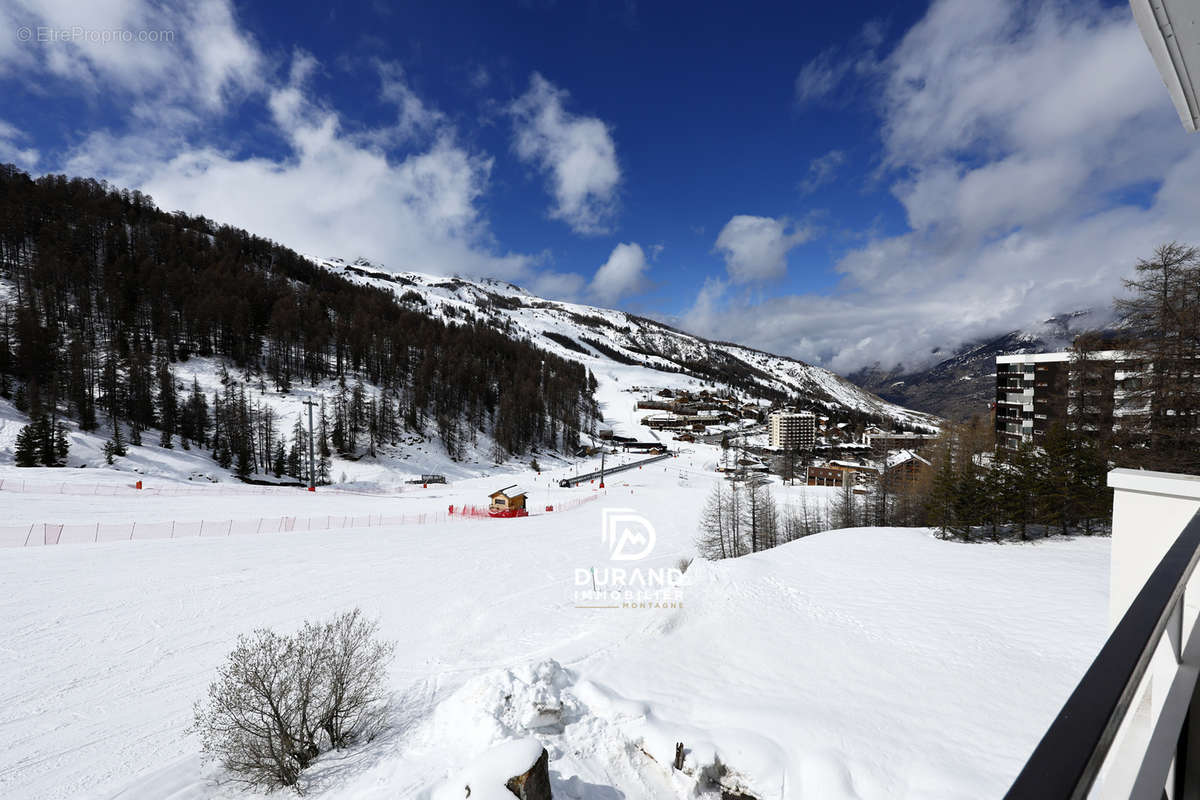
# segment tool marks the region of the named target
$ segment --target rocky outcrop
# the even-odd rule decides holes
[[[532,767],[524,773],[508,780],[505,785],[519,800],[552,800],[552,795],[548,770],[548,752],[543,748],[539,757]]]

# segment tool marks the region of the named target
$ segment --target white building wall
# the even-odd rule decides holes
[[[1109,473],[1108,484],[1114,491],[1113,519],[1110,570],[1109,628],[1114,629],[1167,551],[1200,508],[1200,476],[1125,469],[1116,469]],[[1151,740],[1154,725],[1163,713],[1167,694],[1179,667],[1168,639],[1164,636],[1153,656],[1127,716],[1114,741],[1090,797],[1104,800],[1130,797]],[[1200,575],[1194,575],[1186,588],[1180,634],[1185,642],[1196,623],[1200,609]],[[1172,790],[1163,795],[1174,800]]]

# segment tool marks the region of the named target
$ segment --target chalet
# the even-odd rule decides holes
[[[813,466],[808,468],[807,479],[807,486],[830,486],[841,487],[848,481],[857,481],[856,475],[873,476],[877,475],[877,469],[873,466],[852,462],[836,460],[832,460],[823,466]]]
[[[527,516],[526,505],[526,492],[515,485],[511,485],[489,494],[489,516],[506,517]]]
[[[843,485],[846,472],[836,468],[817,466],[810,466],[807,470],[807,480],[806,482],[808,486],[832,486],[839,487]]]
[[[922,477],[932,466],[930,462],[911,450],[902,450],[888,456],[885,463],[885,473],[890,484],[895,485],[913,484],[919,481]]]
[[[725,456],[717,467],[717,472],[740,475],[751,472],[766,473],[770,471],[770,467],[751,454],[746,453],[735,459],[731,457],[731,451],[727,451]]]

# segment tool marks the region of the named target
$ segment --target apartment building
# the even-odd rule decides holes
[[[809,450],[815,447],[816,425],[816,416],[810,412],[775,412],[769,415],[769,444],[771,448]]]
[[[892,432],[883,431],[873,428],[864,433],[863,440],[866,445],[877,451],[886,451],[906,449],[918,450],[931,444],[939,438],[938,433]]]
[[[1119,351],[1090,352],[1082,362],[1071,352],[1036,353],[998,356],[996,360],[996,406],[995,425],[997,446],[1014,450],[1024,443],[1040,444],[1048,430],[1055,424],[1073,424],[1092,431],[1112,430],[1114,422],[1119,415],[1116,407],[1127,383],[1137,375],[1126,355]]]

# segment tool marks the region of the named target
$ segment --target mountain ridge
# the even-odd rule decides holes
[[[619,310],[542,298],[510,282],[487,278],[479,279],[390,270],[361,258],[350,263],[340,258],[308,257],[311,261],[332,272],[369,285],[390,287],[402,303],[421,304],[432,314],[448,322],[471,319],[525,335],[537,346],[567,358],[593,358],[640,364],[659,371],[680,372],[732,387],[767,399],[788,400],[799,398],[825,410],[857,412],[888,420],[905,429],[935,429],[939,420],[933,415],[914,411],[878,397],[828,369],[733,342],[712,340],[681,330],[660,321]]]
[[[1093,309],[1081,309],[1054,315],[1037,323],[959,346],[951,356],[923,369],[906,370],[902,364],[885,369],[878,364],[861,369],[847,376],[848,380],[888,401],[950,419],[966,419],[976,414],[987,414],[995,393],[995,360],[997,356],[1063,350],[1070,347],[1076,336],[1085,331],[1102,326],[1106,320]]]

